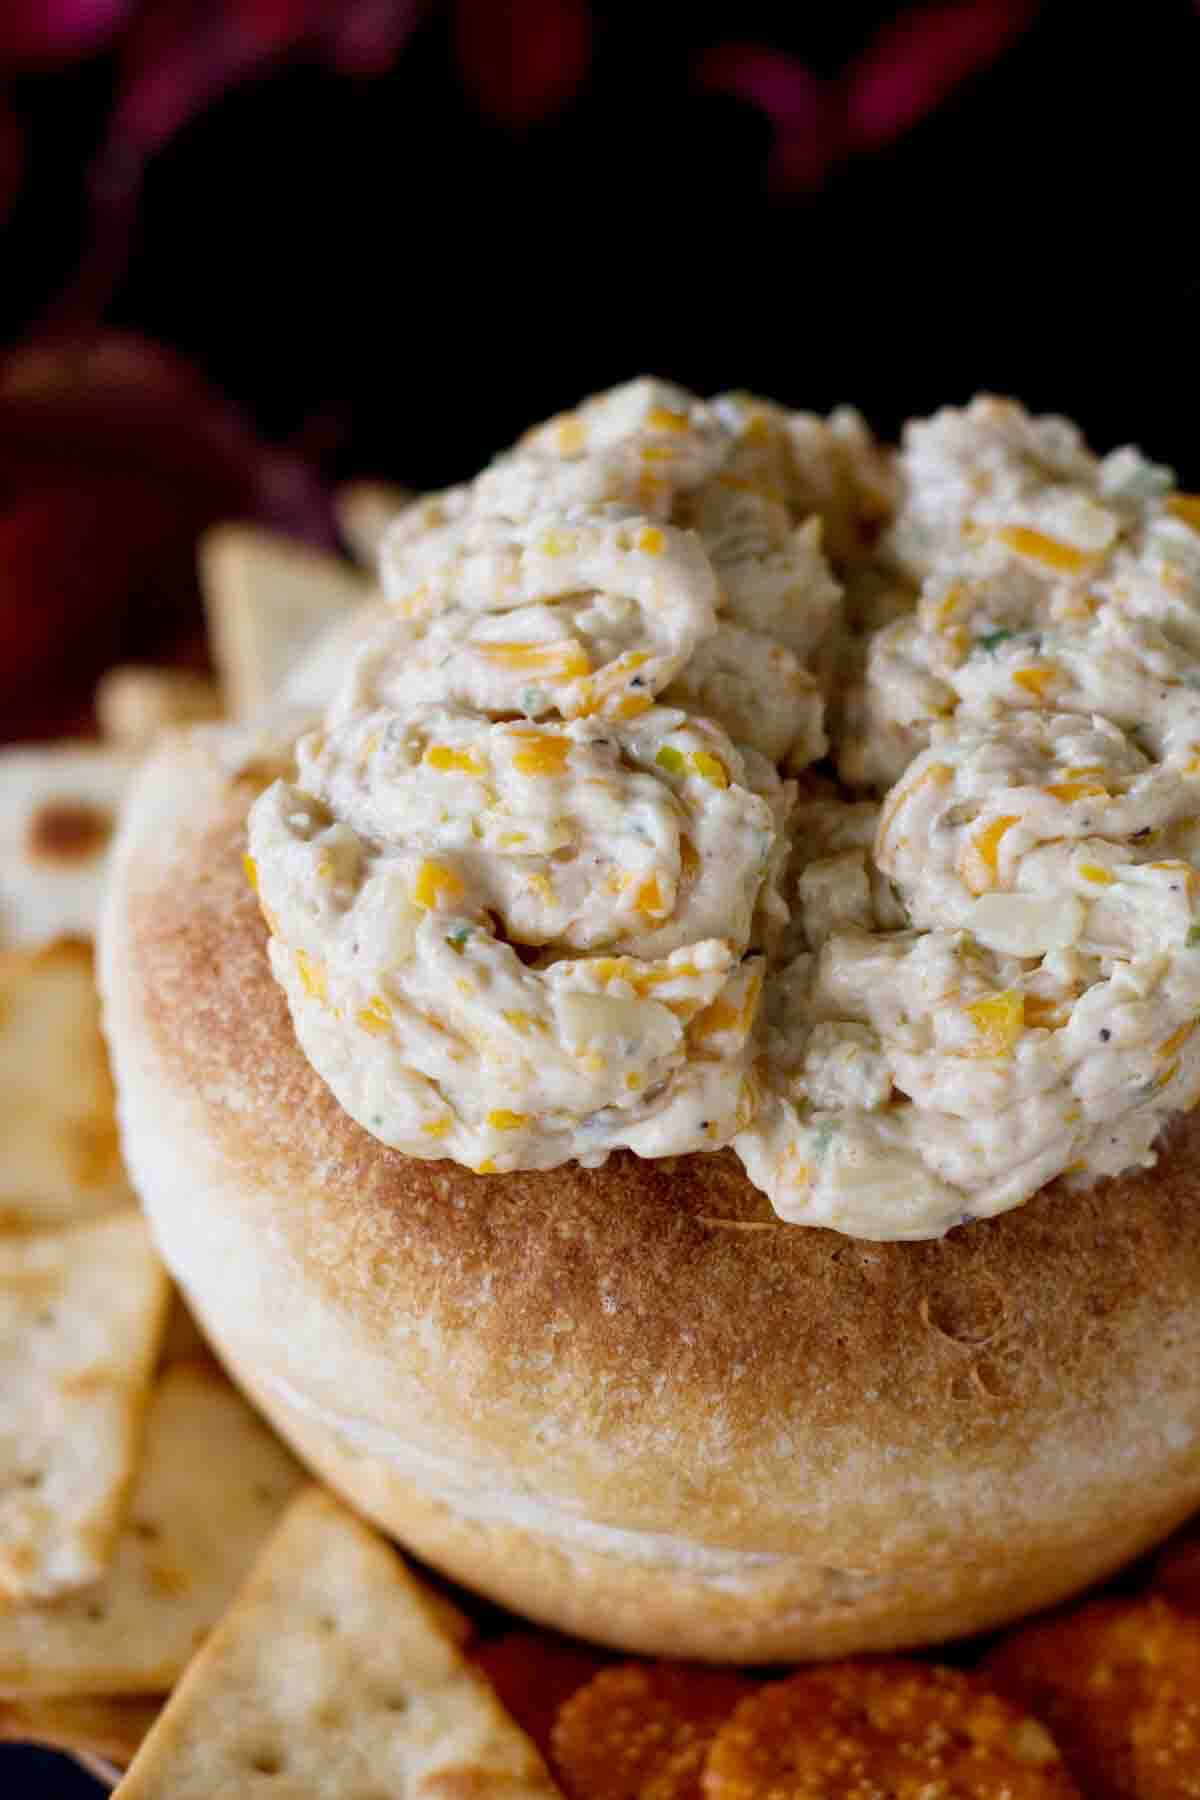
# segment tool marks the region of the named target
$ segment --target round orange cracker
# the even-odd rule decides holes
[[[1188,1617],[1160,1596],[1097,1602],[1018,1631],[988,1657],[987,1672],[1001,1690],[1030,1706],[1047,1722],[1077,1780],[1097,1800],[1189,1800],[1200,1795],[1200,1760],[1186,1742],[1189,1729],[1197,1736],[1200,1702],[1200,1620]]]
[[[1162,1672],[1153,1701],[1132,1720],[1131,1731],[1137,1800],[1200,1800],[1200,1685],[1195,1680],[1196,1668],[1185,1663],[1177,1670]]]
[[[1045,1726],[959,1670],[893,1659],[881,1661],[855,1660],[804,1671],[763,1689],[742,1703],[714,1738],[702,1776],[702,1800],[915,1800],[918,1795],[944,1800],[1078,1800],[1078,1792]]]
[[[487,1675],[502,1704],[545,1755],[549,1754],[552,1728],[560,1706],[612,1660],[601,1652],[547,1632],[513,1630],[472,1647],[469,1657]]]
[[[560,1709],[551,1738],[552,1763],[569,1800],[700,1800],[699,1778],[707,1748],[720,1724],[754,1685],[735,1671],[664,1662],[655,1664],[626,1663],[604,1670]]]

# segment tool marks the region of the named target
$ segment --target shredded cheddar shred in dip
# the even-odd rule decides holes
[[[453,1159],[482,1173],[602,1162],[616,1148],[654,1157],[732,1146],[782,1219],[872,1238],[923,1238],[1018,1205],[1057,1174],[1086,1179],[1149,1163],[1162,1125],[1200,1096],[1200,502],[1130,448],[1097,460],[1070,424],[988,398],[910,426],[894,455],[847,409],[825,420],[736,393],[704,402],[668,384],[642,379],[538,427],[470,484],[415,504],[395,520],[381,552],[387,620],[352,658],[322,721],[297,741],[292,776],[263,792],[250,816],[248,868],[272,932],[270,954],[306,1054],[348,1112],[376,1137],[412,1156]]]

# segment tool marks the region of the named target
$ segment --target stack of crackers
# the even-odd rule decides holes
[[[137,1796],[242,1794],[269,1776],[276,1795],[555,1794],[541,1756],[461,1650],[470,1628],[454,1607],[411,1574],[394,1550],[304,1475],[287,1450],[220,1372],[160,1262],[123,1168],[93,968],[93,940],[120,797],[139,759],[163,727],[257,710],[324,626],[369,596],[372,583],[358,568],[246,526],[213,532],[200,548],[220,684],[181,671],[114,669],[96,694],[103,742],[0,751],[0,1736],[69,1749],[111,1782],[131,1763],[120,1792]],[[346,540],[369,562],[382,527],[404,497],[365,483],[341,496]]]
[[[341,494],[341,528],[355,562],[324,555],[247,526],[221,527],[199,551],[218,680],[153,668],[112,670],[96,694],[101,742],[0,751],[0,1737],[67,1749],[129,1800],[208,1800],[270,1792],[273,1800],[509,1800],[564,1794],[572,1800],[838,1800],[868,1795],[1017,1800],[1200,1800],[1200,1537],[1168,1547],[1145,1592],[1076,1609],[1012,1634],[971,1668],[892,1658],[860,1659],[781,1677],[615,1658],[529,1629],[483,1632],[328,1491],[314,1484],[219,1369],[158,1258],[122,1165],[91,950],[108,850],[126,782],[161,728],[218,717],[247,718],[278,699],[310,644],[371,600],[377,540],[405,496],[381,484],[359,484]]]

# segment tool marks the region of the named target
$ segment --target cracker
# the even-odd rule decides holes
[[[176,1363],[161,1374],[147,1418],[143,1457],[110,1573],[91,1589],[43,1607],[0,1611],[0,1695],[138,1693],[167,1690],[218,1619],[303,1478],[291,1455],[212,1364]]]
[[[142,1423],[170,1288],[140,1213],[132,1208],[105,1220],[23,1238],[0,1240],[0,1593],[10,1600],[25,1601],[57,1595],[100,1579],[111,1561],[138,1454]]]
[[[365,577],[346,562],[275,533],[249,525],[220,525],[209,530],[200,542],[199,565],[213,651],[229,712],[237,718],[255,711],[276,695],[287,673],[326,628],[368,596],[372,590]]]
[[[377,480],[359,480],[341,486],[334,494],[334,507],[339,530],[346,547],[357,563],[373,573],[377,566],[379,545],[386,530],[398,513],[411,503],[415,497],[410,491],[393,483]]]
[[[109,746],[62,743],[0,750],[0,946],[39,946],[62,936],[93,937],[110,845],[120,803],[134,764],[126,752]]]
[[[136,753],[146,750],[163,728],[214,719],[220,714],[220,698],[215,682],[205,676],[190,671],[139,665],[122,665],[110,669],[101,677],[95,692],[95,709],[102,733],[111,742]]]
[[[762,1688],[739,1705],[712,1741],[697,1792],[714,1800],[864,1800],[867,1795],[968,1797],[972,1800],[1080,1800],[1079,1792],[1044,1724],[960,1670],[891,1658],[854,1660],[808,1669]]]
[[[1094,1601],[1034,1622],[1010,1633],[987,1658],[983,1668],[996,1687],[1037,1714],[1049,1726],[1081,1788],[1106,1800],[1187,1794],[1174,1765],[1181,1746],[1171,1743],[1170,1715],[1184,1728],[1200,1719],[1200,1622],[1155,1594],[1142,1597]],[[1149,1772],[1155,1761],[1160,1766],[1157,1781]]]
[[[214,1800],[269,1788],[273,1800],[381,1800],[402,1794],[412,1800],[466,1800],[466,1796],[549,1797],[556,1791],[536,1750],[502,1710],[488,1685],[447,1638],[422,1586],[385,1542],[322,1489],[312,1487],[294,1503],[230,1611],[192,1664],[117,1791],[122,1800]]]
[[[134,1198],[121,1161],[115,1111],[115,1096],[102,1034],[91,947],[70,939],[41,950],[0,951],[0,1231],[36,1230],[97,1217],[130,1204]]]
[[[702,1770],[711,1742],[736,1705],[753,1691],[753,1684],[735,1670],[711,1669],[690,1663],[628,1663],[603,1669],[560,1706],[551,1733],[552,1762],[571,1800],[700,1800]]]
[[[78,1756],[99,1758],[120,1768],[128,1766],[161,1709],[162,1696],[82,1697],[37,1697],[26,1700],[0,1701],[0,1741],[28,1743]]]

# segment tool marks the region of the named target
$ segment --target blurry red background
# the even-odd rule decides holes
[[[652,6],[557,0],[6,0],[0,27],[0,736],[33,736],[84,725],[95,671],[118,656],[202,655],[191,563],[195,532],[210,517],[242,513],[330,542],[329,483],[357,471],[428,487],[468,473],[536,416],[639,369],[671,374],[701,388],[750,385],[806,407],[853,399],[882,427],[985,386],[1079,417],[1099,446],[1132,437],[1200,483],[1195,443],[1197,254],[1192,106],[1200,64],[1200,15],[1184,0],[1129,10],[1056,0],[974,0],[894,7]]]

